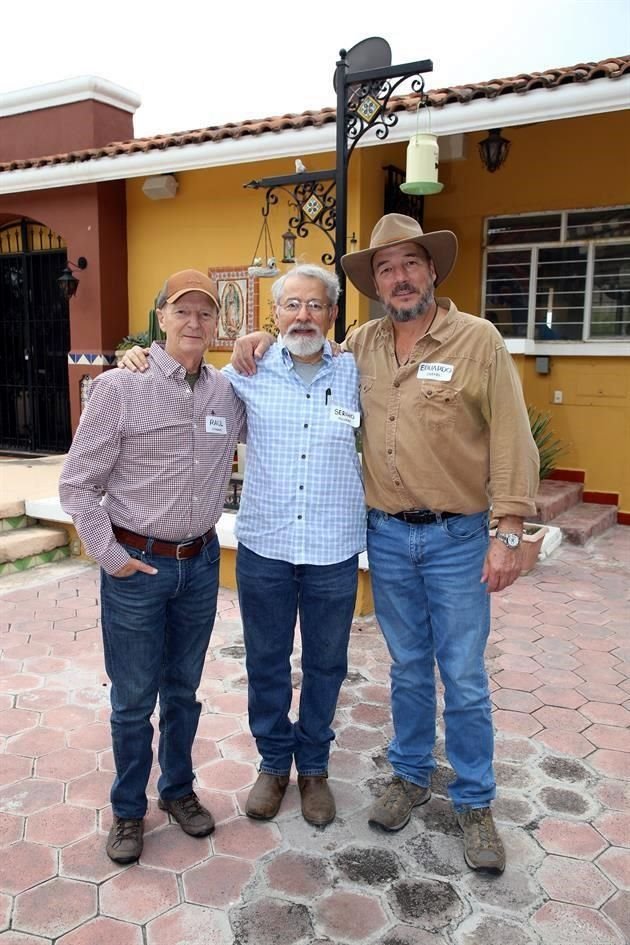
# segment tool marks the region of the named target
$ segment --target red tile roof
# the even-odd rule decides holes
[[[106,146],[35,158],[8,162],[0,165],[0,172],[9,172],[14,170],[84,162],[106,157],[115,158],[119,156],[209,142],[220,142],[224,140],[320,126],[335,123],[336,111],[333,107],[319,110],[213,126],[196,130],[114,142]],[[481,99],[490,99],[509,94],[522,94],[539,89],[551,89],[568,84],[583,83],[603,78],[617,79],[630,74],[630,55],[594,62],[580,63],[570,67],[559,68],[476,83],[431,90],[427,94],[428,104],[438,109],[454,103],[464,104]],[[415,111],[418,101],[416,93],[392,98],[390,105],[390,111]]]

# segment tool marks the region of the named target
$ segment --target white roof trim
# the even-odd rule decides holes
[[[141,100],[137,94],[105,79],[95,76],[81,76],[72,78],[6,93],[0,94],[0,117],[4,117],[67,104],[90,99],[104,103],[133,114],[141,104]]]
[[[217,142],[209,142],[72,163],[63,163],[0,173],[0,194],[17,193],[104,181],[140,177],[287,157],[293,158],[315,153],[335,152],[335,124],[331,123],[322,127],[268,133]],[[573,83],[549,90],[542,89],[522,94],[509,94],[491,100],[479,99],[467,104],[454,103],[431,112],[432,132],[440,136],[618,111],[630,108],[630,75],[617,80],[599,79],[584,83]],[[387,142],[404,141],[417,130],[416,112],[399,113],[399,120],[388,136]],[[374,146],[384,143],[374,135],[367,134],[359,146]]]

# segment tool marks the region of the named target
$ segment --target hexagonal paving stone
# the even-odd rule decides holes
[[[602,804],[608,808],[615,810],[630,810],[630,783],[626,781],[608,780],[601,780],[595,788],[595,795]]]
[[[569,688],[553,685],[541,685],[536,691],[536,695],[545,705],[554,706],[570,709],[577,709],[587,702],[586,698],[575,690]]]
[[[340,890],[332,893],[318,900],[314,905],[314,912],[324,932],[336,942],[362,942],[376,934],[387,925],[387,918],[378,899],[372,896]]]
[[[627,848],[609,847],[597,860],[597,865],[612,881],[618,888],[623,889],[630,890],[630,852]]]
[[[611,750],[609,749],[598,749],[589,756],[589,764],[597,771],[601,774],[607,777],[625,780],[630,780],[630,753]]]
[[[107,837],[107,833],[95,831],[77,842],[63,848],[60,852],[59,874],[66,877],[100,883],[106,879],[121,872],[125,867],[115,863],[107,856],[105,849]]]
[[[539,909],[530,920],[535,929],[549,945],[556,945],[560,942],[566,942],[572,945],[625,945],[622,936],[606,918],[593,910],[574,905],[556,902],[548,902]]]
[[[68,731],[93,723],[95,715],[94,710],[83,706],[73,705],[66,705],[45,711],[42,718],[42,724],[52,728],[58,728]]]
[[[603,908],[603,911],[606,915],[620,930],[625,936],[628,942],[630,939],[630,893],[624,891],[620,891],[607,902]]]
[[[26,778],[0,788],[0,810],[10,813],[29,815],[37,811],[51,806],[61,801],[63,797],[63,783],[55,780],[42,780],[31,778]]]
[[[43,778],[56,778],[60,780],[68,781],[86,774],[96,768],[96,753],[78,749],[63,748],[52,752],[37,759],[35,769],[36,776]]]
[[[508,945],[536,945],[535,940],[522,925],[509,922],[502,916],[493,916],[481,913],[470,917],[463,922],[455,932],[453,937],[457,945]]]
[[[188,904],[183,904],[176,907],[169,912],[151,921],[146,928],[146,945],[218,945],[233,945],[234,939],[227,917],[219,912],[205,907]]]
[[[11,856],[3,855],[0,859],[0,890],[6,893],[15,895],[27,889],[55,876],[57,871],[56,855],[54,850],[41,845],[24,841],[20,841],[11,846]]]
[[[535,735],[536,740],[552,751],[558,751],[570,756],[580,758],[585,758],[591,754],[594,749],[592,745],[581,733],[568,731],[561,729],[545,729]]]
[[[534,713],[537,720],[541,722],[544,727],[548,729],[558,729],[565,730],[569,732],[579,732],[588,727],[588,721],[576,710],[565,708],[547,706],[545,705]]]
[[[100,916],[89,921],[75,930],[57,940],[57,945],[142,945],[142,932],[141,927],[106,917]]]
[[[170,872],[146,868],[137,865],[104,883],[100,890],[100,908],[102,913],[126,921],[143,924],[174,907],[180,901],[176,877]]]
[[[582,733],[595,747],[600,748],[626,752],[630,752],[630,726],[624,728],[607,724],[593,724]]]
[[[606,811],[593,821],[593,825],[612,845],[620,847],[630,847],[630,813],[614,811]]]
[[[183,873],[183,881],[186,901],[193,903],[224,909],[241,900],[244,888],[254,876],[255,868],[253,864],[241,859],[222,856],[214,856],[205,862]]]
[[[56,846],[65,846],[89,834],[95,829],[96,821],[95,812],[81,807],[77,807],[66,804],[59,804],[29,816],[26,831],[26,840]]]
[[[245,817],[238,818],[225,824],[222,829],[213,836],[212,841],[215,852],[254,861],[279,846],[281,840],[278,828],[275,824],[257,822]]]
[[[430,931],[435,931],[454,921],[463,914],[463,903],[455,889],[450,883],[422,879],[416,881],[405,879],[393,884],[386,896],[390,906],[397,918]]]
[[[493,703],[500,709],[509,710],[526,713],[533,713],[543,705],[536,695],[530,692],[514,689],[499,689],[493,693],[492,698]]]
[[[205,738],[218,741],[231,735],[237,734],[243,731],[241,724],[237,718],[218,715],[214,713],[205,713],[200,718],[197,734],[199,738]]]
[[[110,792],[113,779],[112,774],[107,771],[91,771],[90,773],[71,781],[67,788],[67,797],[69,802],[80,806],[101,809],[110,803]]]
[[[111,741],[110,727],[105,723],[94,722],[88,725],[79,727],[68,734],[68,743],[70,747],[87,749],[89,750],[100,751],[110,747]]]
[[[8,753],[31,757],[38,757],[59,749],[63,748],[65,744],[65,734],[61,731],[40,726],[31,730],[15,736],[9,739],[6,749]]]
[[[534,735],[541,730],[543,726],[536,719],[529,715],[521,712],[516,712],[498,709],[493,712],[493,718],[495,726],[500,732],[515,735],[530,737]]]
[[[17,929],[54,938],[60,936],[96,915],[97,907],[96,887],[91,884],[60,878],[56,878],[16,896],[13,925]]]
[[[22,838],[24,827],[24,817],[14,815],[7,813],[0,813],[0,848],[14,843]]]
[[[548,852],[581,859],[592,860],[608,846],[601,836],[588,823],[577,823],[551,818],[543,818],[534,834],[538,841]]]
[[[10,736],[32,728],[38,724],[39,716],[37,712],[28,709],[10,708],[0,712],[0,735]]]
[[[576,860],[566,857],[548,856],[538,871],[537,878],[551,899],[598,909],[616,889],[592,863]]]
[[[191,868],[211,856],[211,846],[209,837],[198,838],[192,837],[184,833],[179,826],[174,824],[147,833],[145,829],[144,846],[141,861],[142,865],[179,872]]]
[[[200,785],[207,788],[216,790],[233,791],[241,789],[253,783],[257,775],[256,769],[253,764],[227,759],[221,759],[197,769],[197,778]]]
[[[580,707],[580,712],[594,723],[598,723],[605,726],[616,726],[627,728],[630,724],[630,711],[626,708],[620,705],[610,703],[592,702],[587,702]]]

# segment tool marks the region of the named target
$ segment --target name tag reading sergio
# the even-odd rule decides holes
[[[226,418],[208,415],[206,417],[206,432],[219,435],[227,435],[227,429]]]
[[[454,367],[453,365],[442,363],[434,363],[424,362],[419,365],[417,376],[419,379],[424,380],[450,381],[452,378]]]
[[[360,424],[360,413],[356,411],[347,410],[341,407],[332,405],[330,409],[331,420],[332,419],[338,422],[344,423],[354,428],[358,428]]]

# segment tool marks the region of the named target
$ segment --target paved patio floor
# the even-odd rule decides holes
[[[200,692],[203,710],[195,752],[199,794],[214,812],[219,826],[211,838],[190,839],[157,808],[154,774],[144,853],[139,864],[119,868],[105,856],[104,843],[111,816],[107,798],[113,770],[108,721],[108,684],[102,665],[96,568],[64,564],[2,580],[0,589],[0,944],[7,945],[312,945],[347,943],[371,945],[628,945],[630,935],[630,529],[616,528],[584,550],[564,545],[555,556],[493,600],[493,632],[488,652],[497,730],[496,767],[500,792],[494,809],[509,854],[506,873],[497,878],[473,874],[463,862],[460,834],[444,793],[449,777],[440,740],[433,798],[401,833],[388,835],[368,828],[365,811],[388,777],[385,749],[390,732],[387,653],[374,618],[356,620],[352,633],[349,676],[343,688],[336,724],[337,738],[330,771],[339,811],[335,823],[324,829],[309,827],[301,817],[297,789],[293,781],[277,821],[259,824],[243,816],[245,797],[256,775],[256,751],[248,730],[241,625],[233,592],[224,591]],[[295,660],[296,698],[301,676]]]

